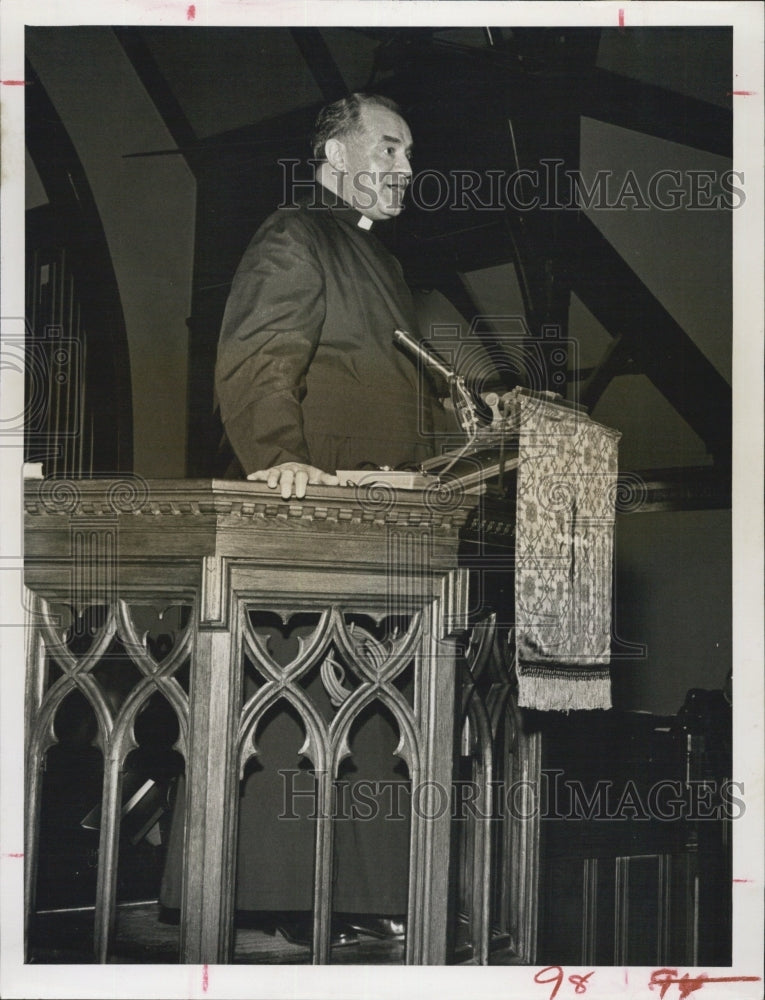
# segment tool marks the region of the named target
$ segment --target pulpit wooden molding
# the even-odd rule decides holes
[[[242,732],[242,660],[248,612],[261,608],[285,617],[302,610],[332,615],[340,633],[344,614],[363,614],[379,621],[398,614],[416,631],[409,645],[415,672],[415,694],[402,740],[413,786],[451,788],[455,738],[455,638],[468,630],[468,571],[458,566],[459,535],[478,498],[370,488],[313,487],[304,500],[283,501],[264,485],[226,481],[151,481],[125,476],[120,480],[40,480],[26,483],[25,582],[30,594],[27,718],[27,916],[34,912],[41,775],[47,750],[56,739],[52,721],[61,702],[75,689],[95,704],[104,769],[94,949],[97,961],[107,961],[114,931],[122,767],[132,746],[135,717],[153,690],[167,696],[178,716],[187,776],[186,873],[182,907],[180,960],[187,963],[231,961],[232,949],[236,837],[236,800],[243,741],[255,728]],[[450,842],[450,809],[435,817],[412,813],[406,962],[435,965],[446,961]],[[192,609],[188,631],[166,660],[154,661],[134,624],[134,607],[180,605]],[[332,864],[332,823],[317,824],[313,961],[329,961]],[[100,655],[118,639],[141,674],[138,692],[117,709],[106,704],[92,673]],[[67,650],[64,632],[54,617],[62,605],[73,606],[74,616],[93,605],[109,609],[85,654],[78,657]],[[365,663],[354,704],[379,697],[394,703],[393,682],[399,669],[392,646],[383,662]],[[315,729],[313,750],[324,759],[339,760],[341,732]],[[173,675],[185,655],[191,662],[188,694]],[[286,672],[279,682],[288,694],[292,682]]]

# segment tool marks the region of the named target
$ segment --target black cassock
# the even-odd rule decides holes
[[[417,318],[399,263],[363,223],[369,221],[318,184],[315,197],[296,209],[281,209],[269,217],[252,240],[236,273],[224,315],[216,369],[216,391],[226,435],[245,474],[288,461],[307,462],[327,471],[358,468],[365,463],[393,466],[421,461],[434,453],[434,432],[443,414],[430,382],[422,380],[415,363],[391,343],[396,326],[417,335]]]
[[[289,461],[308,463],[330,472],[366,466],[417,464],[434,453],[444,419],[435,386],[423,379],[414,362],[391,343],[395,327],[419,334],[413,304],[398,261],[383,246],[358,212],[319,185],[298,208],[280,209],[268,218],[251,242],[236,273],[223,319],[216,371],[216,393],[236,476]],[[277,772],[300,770],[298,751],[304,740],[302,727],[291,713],[283,710],[259,727],[257,769],[242,782],[238,839],[236,907],[241,910],[304,910],[312,908],[314,824],[310,821],[311,796],[294,797],[289,812],[303,815],[301,820],[277,818],[285,813],[285,789],[310,791],[313,779],[305,770],[287,777]],[[377,819],[336,822],[334,910],[398,914],[406,912],[409,826],[405,795],[389,810],[393,792],[382,792]],[[402,767],[393,753],[398,743],[398,730],[385,712],[373,711],[360,720],[346,780],[402,782]],[[182,803],[174,816],[160,901],[169,908],[179,906],[183,818]],[[274,658],[294,656],[294,639],[270,628],[271,651]],[[325,712],[331,710],[318,680],[309,691]]]

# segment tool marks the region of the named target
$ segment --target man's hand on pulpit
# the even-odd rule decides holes
[[[286,462],[268,469],[258,470],[247,476],[248,481],[266,482],[269,488],[274,489],[280,486],[282,499],[289,499],[293,494],[298,499],[302,499],[305,495],[307,485],[339,485],[338,476],[327,473],[320,469],[306,464],[291,462]]]

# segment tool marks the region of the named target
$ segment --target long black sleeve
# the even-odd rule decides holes
[[[288,461],[311,462],[304,435],[301,404],[306,392],[306,374],[319,340],[325,315],[325,285],[323,272],[297,214],[273,216],[252,241],[236,274],[224,315],[216,372],[216,387],[226,434],[246,473]]]

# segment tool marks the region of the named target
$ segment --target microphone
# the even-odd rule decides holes
[[[418,341],[408,333],[397,328],[393,335],[393,342],[403,346],[423,362],[428,367],[439,374],[450,384],[458,377],[454,369],[450,366],[433,351]]]
[[[409,332],[395,329],[392,342],[405,348],[426,366],[446,380],[449,387],[456,414],[464,432],[471,438],[475,435],[481,424],[490,424],[492,420],[492,411],[482,398],[466,383],[465,378],[438,356],[436,352],[415,339]]]

